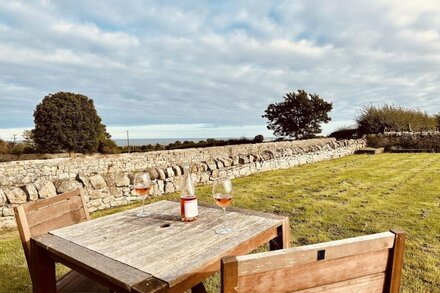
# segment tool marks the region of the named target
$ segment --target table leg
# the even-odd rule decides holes
[[[283,221],[283,223],[281,226],[277,227],[277,237],[271,240],[270,243],[270,250],[272,250],[285,249],[290,247],[290,229],[289,220],[287,216]]]
[[[31,246],[32,268],[31,268],[33,275],[33,293],[56,293],[56,283],[55,264],[54,260],[50,256],[50,255],[47,251],[40,247],[31,239]]]

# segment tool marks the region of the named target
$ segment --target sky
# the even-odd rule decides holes
[[[124,138],[127,129],[133,138],[226,137],[273,135],[266,128],[266,120],[261,117],[268,104],[281,101],[285,93],[303,89],[333,103],[330,124],[323,125],[324,135],[342,126],[351,126],[364,105],[389,103],[419,109],[435,115],[440,108],[440,0],[411,1],[383,0],[323,1],[306,0],[286,1],[107,1],[61,1],[0,1],[0,138],[9,140],[14,133],[20,135],[24,129],[33,129],[33,110],[47,94],[63,91],[81,93],[93,99],[99,114],[113,138]]]

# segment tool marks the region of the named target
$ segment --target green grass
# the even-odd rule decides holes
[[[440,292],[440,154],[383,154],[371,156],[351,156],[340,159],[301,166],[292,169],[267,172],[234,180],[234,206],[237,207],[286,215],[290,217],[292,246],[296,246],[356,236],[385,231],[391,228],[402,228],[408,232],[402,284],[402,292]],[[30,292],[30,283],[17,231],[0,233],[0,292]],[[201,202],[212,203],[209,186],[203,186],[197,190]],[[219,278],[212,278],[207,282],[209,291],[216,292]],[[92,216],[97,217],[139,205],[139,204],[96,213]],[[149,200],[173,199],[177,198],[177,193]]]

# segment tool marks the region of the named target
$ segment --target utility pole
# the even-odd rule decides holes
[[[16,143],[16,139],[18,135],[17,134],[13,134],[13,145],[14,147]]]
[[[129,136],[129,132],[127,129],[126,133],[127,137],[127,145],[128,153],[130,153],[130,143]]]

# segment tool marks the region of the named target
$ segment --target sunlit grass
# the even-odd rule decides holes
[[[286,215],[290,217],[292,246],[296,246],[385,231],[391,228],[402,228],[408,232],[403,279],[403,292],[440,292],[440,154],[383,154],[372,156],[352,156],[284,170],[267,172],[234,180],[234,201],[233,205],[237,207]],[[0,292],[30,292],[30,282],[17,232],[11,231],[0,234]],[[211,194],[211,186],[198,187],[198,196],[201,202],[212,203]],[[132,205],[94,213],[92,217],[98,217],[141,205],[137,203]],[[212,278],[206,282],[209,291],[218,292],[218,278]],[[149,202],[164,199],[178,199],[177,193],[150,199]]]

